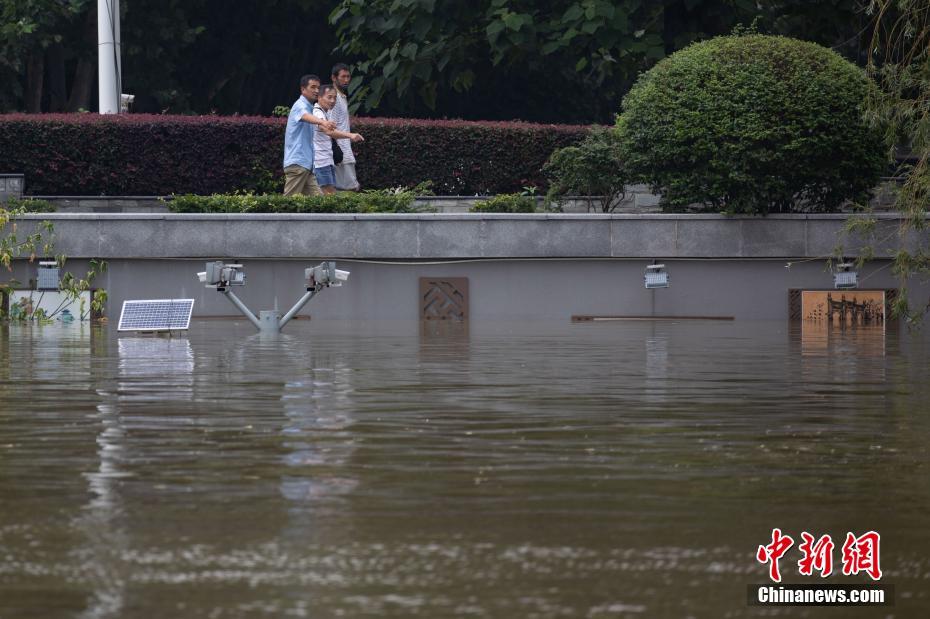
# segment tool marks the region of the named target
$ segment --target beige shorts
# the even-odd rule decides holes
[[[360,187],[356,177],[355,162],[350,163],[342,163],[335,166],[335,173],[336,187],[340,190],[357,191]]]
[[[285,183],[284,192],[284,196],[301,195],[318,196],[322,195],[322,191],[318,185],[313,172],[299,165],[294,164],[284,168]]]

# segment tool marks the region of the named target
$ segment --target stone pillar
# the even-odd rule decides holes
[[[11,199],[21,199],[23,194],[24,182],[24,175],[20,174],[0,174],[0,203],[5,203]]]

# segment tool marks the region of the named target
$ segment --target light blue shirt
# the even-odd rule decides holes
[[[285,136],[283,167],[287,167],[295,164],[313,171],[314,155],[313,141],[316,126],[306,121],[300,121],[304,113],[312,115],[312,104],[302,94],[299,99],[294,103],[288,117]]]

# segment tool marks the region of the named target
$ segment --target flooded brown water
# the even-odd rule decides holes
[[[112,326],[0,326],[0,618],[231,617],[930,617],[930,336],[869,329],[802,334],[781,322],[661,322],[470,324],[293,322],[278,339],[260,336],[244,321],[196,321],[181,338],[118,336]],[[880,531],[883,583],[895,585],[896,605],[888,608],[755,608],[746,604],[746,584],[768,582],[767,567],[754,560],[757,546],[769,543],[775,526],[799,540],[801,531],[832,535],[838,550],[847,531]],[[798,575],[794,548],[780,563],[786,582],[818,583],[820,579]],[[829,583],[869,583],[861,576],[830,576]]]

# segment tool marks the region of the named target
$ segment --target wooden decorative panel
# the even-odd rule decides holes
[[[468,319],[468,278],[463,277],[441,278],[429,278],[423,277],[419,279],[420,320],[454,320],[463,321]]]
[[[802,289],[788,289],[789,319],[793,321],[797,321],[802,319]],[[890,308],[897,297],[898,289],[884,289],[885,307],[885,316],[890,316]],[[830,291],[836,293],[840,293],[843,291],[836,291],[832,289],[824,289],[824,291]]]

